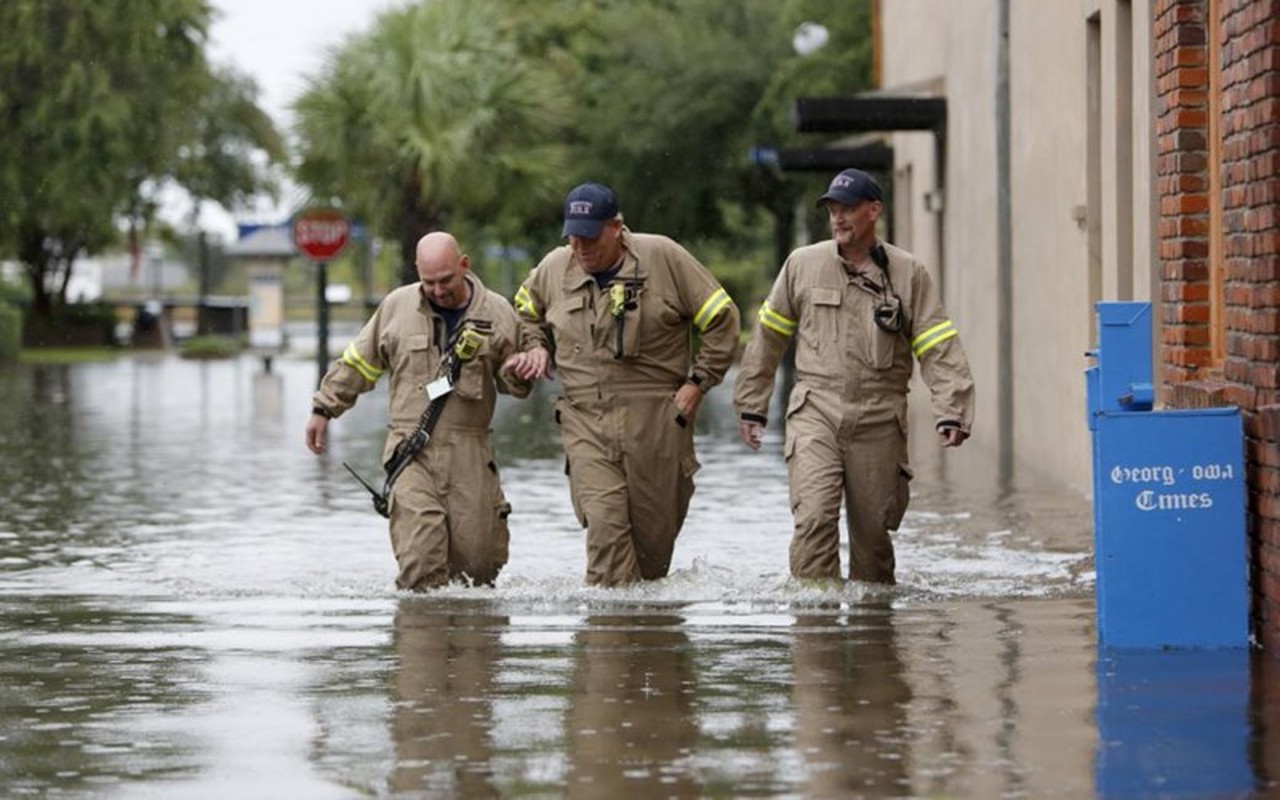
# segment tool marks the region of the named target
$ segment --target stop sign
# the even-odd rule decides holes
[[[292,236],[295,247],[303,256],[313,261],[322,262],[332,260],[344,250],[350,240],[351,226],[344,214],[338,209],[330,207],[314,207],[299,212],[293,221]]]

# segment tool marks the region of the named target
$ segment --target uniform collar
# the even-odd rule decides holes
[[[833,238],[826,243],[832,258],[846,276],[852,278],[861,276],[875,279],[880,274],[880,270],[869,257],[855,265],[843,258],[840,253],[838,246]]]
[[[641,264],[636,254],[636,250],[634,234],[624,225],[621,230],[622,259],[623,263],[617,278],[634,278],[641,279],[647,277],[647,272]],[[568,253],[568,262],[564,278],[564,285],[566,290],[572,291],[594,282],[594,277],[581,268],[574,257],[571,249],[566,244],[565,248]]]

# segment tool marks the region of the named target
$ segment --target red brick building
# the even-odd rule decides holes
[[[1156,127],[1155,177],[1159,199],[1158,256],[1161,270],[1163,398],[1170,408],[1234,404],[1242,410],[1246,439],[1249,553],[1254,635],[1267,650],[1280,653],[1280,0],[1157,0],[1152,4]]]

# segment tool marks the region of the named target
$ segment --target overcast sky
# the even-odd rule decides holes
[[[287,132],[291,119],[288,107],[305,88],[305,77],[317,74],[329,49],[341,44],[349,34],[367,32],[380,11],[405,4],[406,0],[210,0],[216,14],[210,33],[209,55],[215,62],[234,65],[239,71],[254,78],[260,90],[259,105],[273,117],[282,132]],[[290,212],[288,196],[282,206],[263,208],[235,219],[209,204],[202,210],[200,226],[218,235],[228,243],[237,237],[236,222],[281,223]],[[184,192],[166,192],[161,215],[175,223],[187,218],[191,205]]]
[[[283,128],[288,124],[287,107],[305,87],[304,76],[317,74],[329,49],[341,43],[348,34],[368,31],[379,11],[402,4],[396,0],[211,0],[216,14],[211,34],[211,54],[216,61],[233,64],[256,80],[261,90],[260,105],[272,115]]]

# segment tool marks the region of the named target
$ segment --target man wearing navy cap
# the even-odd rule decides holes
[[[907,459],[907,386],[916,361],[930,393],[940,442],[944,447],[958,446],[968,437],[973,417],[974,384],[956,327],[945,312],[927,269],[912,254],[877,239],[875,227],[883,207],[881,188],[870,174],[848,168],[835,176],[817,203],[827,211],[832,238],[791,252],[761,308],[738,375],[734,395],[742,439],[755,451],[760,445],[777,367],[786,348],[795,341],[796,381],[787,403],[784,447],[795,526],[790,551],[790,571],[796,578],[841,580],[839,520],[842,500],[846,502],[850,545],[849,579],[894,584],[895,558],[890,532],[898,528],[907,507],[911,474]]]
[[[679,244],[665,236],[631,232],[624,224],[614,192],[600,183],[584,183],[571,190],[565,199],[563,235],[569,242],[547,254],[524,282],[513,300],[517,311],[528,324],[526,333],[535,346],[516,357],[515,375],[529,380],[548,376],[554,363],[564,390],[554,408],[561,427],[574,510],[587,533],[587,583],[611,586],[665,577],[694,488],[693,476],[699,466],[694,454],[692,424],[704,394],[722,381],[736,349],[740,321],[736,307],[714,276]]]

